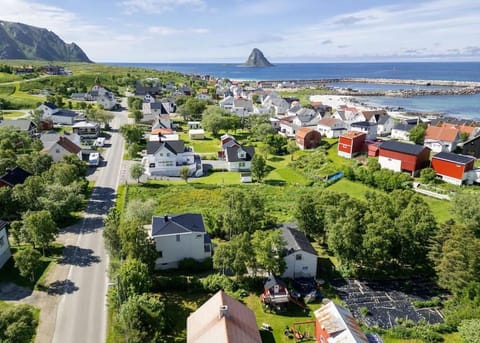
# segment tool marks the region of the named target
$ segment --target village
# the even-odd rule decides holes
[[[114,161],[109,157],[114,132],[109,125],[119,114],[128,112],[128,122],[117,129],[125,140],[125,153],[119,160],[121,173],[116,203],[105,217],[103,237],[112,262],[111,269],[118,280],[110,289],[112,319],[119,328],[113,333],[114,341],[135,333],[135,328],[123,327],[115,306],[144,293],[154,293],[164,302],[166,317],[173,316],[177,322],[159,328],[169,340],[179,336],[188,342],[232,341],[265,342],[309,341],[324,342],[393,342],[392,330],[402,331],[406,338],[427,339],[453,334],[438,302],[448,299],[448,282],[437,286],[425,246],[436,233],[436,227],[456,215],[448,210],[466,188],[475,192],[480,176],[476,160],[480,154],[480,130],[475,121],[437,117],[411,116],[395,111],[364,106],[348,96],[323,94],[308,96],[282,96],[283,84],[263,89],[261,83],[241,82],[192,74],[190,83],[177,84],[152,78],[136,81],[121,93],[99,83],[92,85],[86,93],[72,92],[69,99],[77,108],[61,107],[54,95],[39,104],[28,117],[0,120],[0,130],[12,130],[29,140],[42,142],[39,154],[48,155],[52,164],[63,163],[73,155],[87,167],[87,180],[94,183],[100,172]],[[11,165],[0,178],[0,188],[11,189],[22,187],[37,172],[24,167]],[[7,236],[10,218],[0,218],[0,268],[11,258],[9,241],[20,239]],[[403,240],[398,250],[415,243],[418,264],[393,248],[376,257],[366,257],[368,249],[377,251],[399,239]],[[394,226],[405,235],[387,237],[371,228],[378,223],[378,231]],[[368,219],[375,210],[389,217],[385,222]],[[407,219],[412,215],[423,227],[414,222],[395,222],[396,217]],[[141,243],[136,249],[128,246],[133,234]],[[378,242],[368,242],[368,235],[377,235]],[[138,270],[134,278],[124,265]],[[393,207],[389,210],[379,209],[387,203]],[[402,200],[404,208],[392,205]]]

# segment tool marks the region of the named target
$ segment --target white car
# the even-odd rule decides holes
[[[94,152],[89,154],[89,166],[98,166],[100,161],[100,154],[96,152]]]
[[[98,137],[94,143],[95,146],[103,147],[105,143],[105,138],[103,137]]]

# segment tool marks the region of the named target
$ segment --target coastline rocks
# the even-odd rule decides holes
[[[273,65],[268,61],[260,50],[256,48],[254,48],[249,56],[247,60],[244,64],[244,66],[249,67],[272,67]]]

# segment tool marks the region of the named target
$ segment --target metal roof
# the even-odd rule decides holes
[[[454,162],[455,163],[466,164],[474,160],[475,158],[471,156],[462,155],[453,153],[445,152],[441,152],[433,156],[433,158],[448,161]]]
[[[187,214],[174,215],[156,216],[152,217],[152,236],[167,235],[174,234],[178,234],[191,232],[206,233],[202,215],[195,213],[185,213]]]
[[[406,143],[395,141],[386,141],[379,145],[380,149],[388,150],[397,152],[412,155],[418,155],[424,151],[424,149],[429,149],[425,147],[420,145]]]

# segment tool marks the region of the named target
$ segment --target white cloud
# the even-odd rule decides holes
[[[126,13],[132,14],[137,12],[156,13],[162,13],[166,12],[171,11],[178,7],[183,7],[192,8],[195,10],[203,10],[207,8],[205,0],[125,0],[120,3],[124,9]]]
[[[205,34],[209,32],[209,30],[205,28],[184,28],[180,29],[171,27],[161,26],[155,26],[148,28],[147,32],[153,35],[168,36],[183,34]]]

